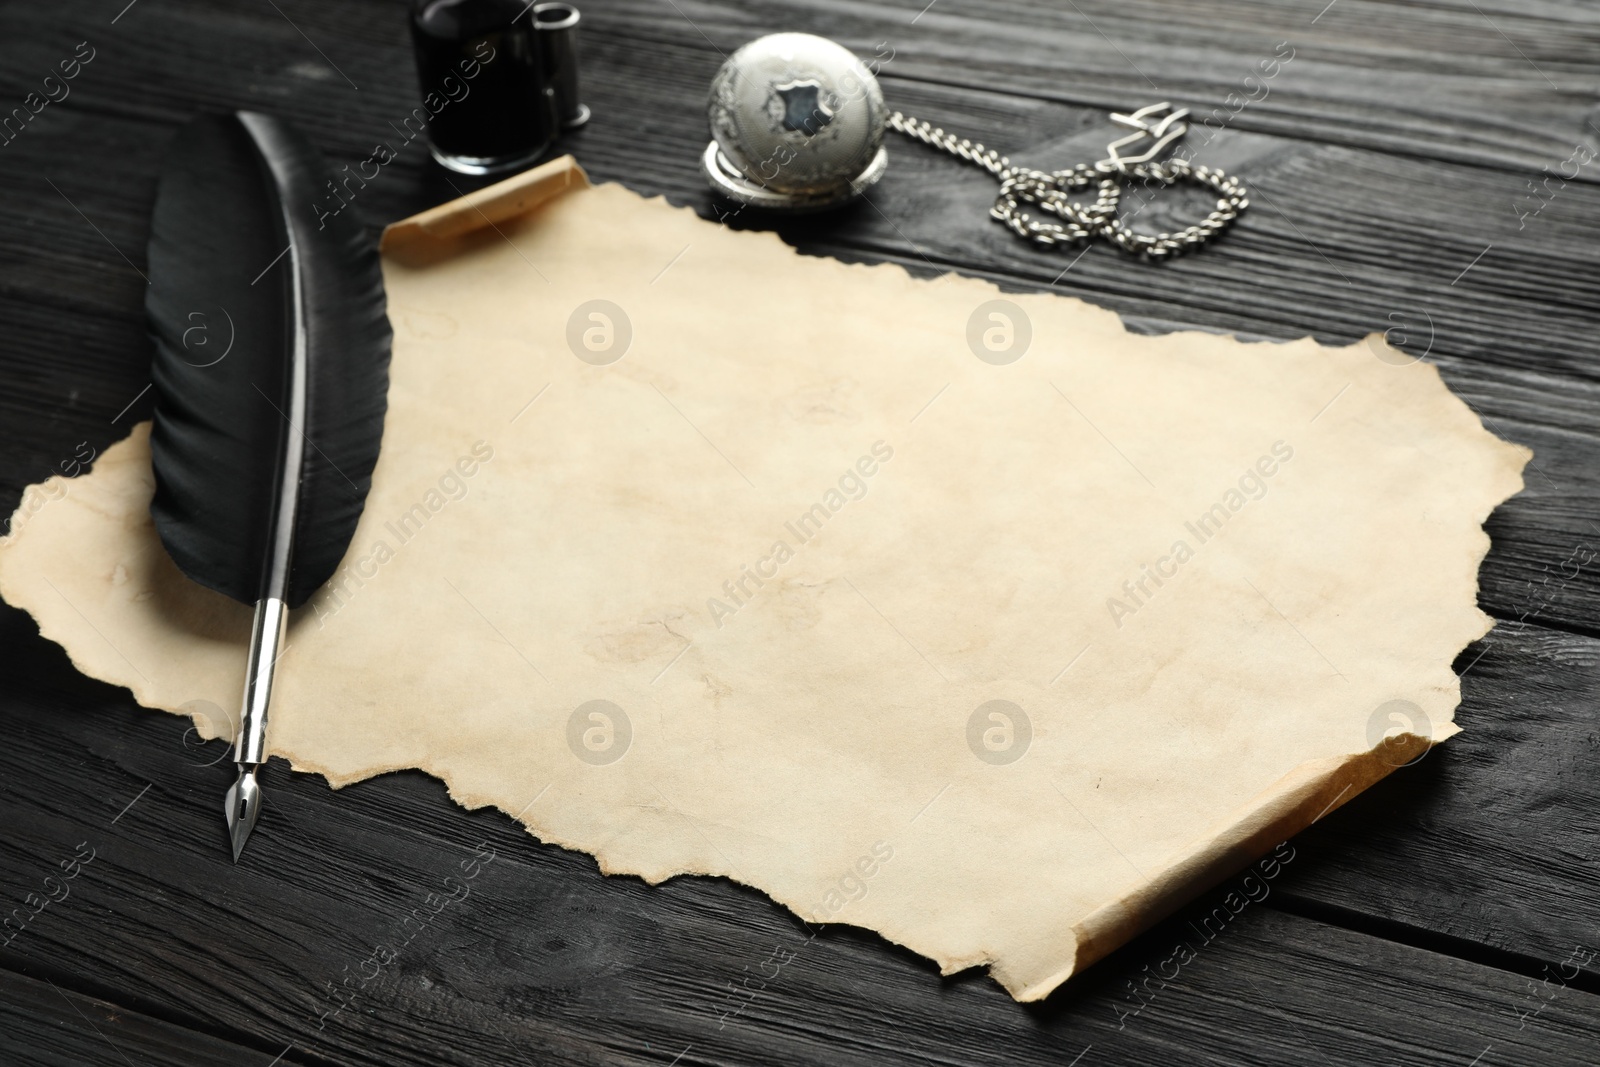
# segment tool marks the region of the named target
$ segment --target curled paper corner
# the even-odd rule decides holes
[[[1340,758],[1306,761],[1245,804],[1232,817],[1179,853],[1181,858],[1149,876],[1147,881],[1122,897],[1098,908],[1073,926],[1074,952],[1069,966],[1038,975],[1017,968],[1012,960],[990,965],[990,975],[1021,1003],[1045,999],[1058,987],[1209,890],[1218,887],[1394,771],[1417,760],[1431,748],[1461,731],[1452,721],[1435,724],[1430,735],[1408,732],[1382,739],[1371,749]]]
[[[470,245],[470,239],[487,229],[494,231],[498,224],[529,213],[569,190],[592,187],[587,175],[570,153],[384,228],[380,244],[381,254],[409,266],[422,266],[447,258]]]

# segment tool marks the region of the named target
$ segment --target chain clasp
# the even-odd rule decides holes
[[[1107,158],[1095,164],[1096,170],[1102,173],[1125,173],[1129,167],[1151,162],[1171,144],[1185,135],[1188,128],[1186,120],[1190,112],[1187,108],[1173,109],[1170,103],[1164,102],[1142,108],[1130,114],[1112,113],[1110,117],[1114,123],[1135,131],[1131,134],[1107,145]],[[1143,142],[1146,138],[1153,142],[1144,152],[1136,156],[1123,155],[1121,149]]]

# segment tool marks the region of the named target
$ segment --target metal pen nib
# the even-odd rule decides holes
[[[253,621],[242,712],[234,749],[234,759],[239,768],[238,778],[226,794],[226,817],[235,863],[259,818],[263,799],[256,773],[266,758],[265,737],[273,674],[287,620],[288,608],[282,599],[268,596],[257,602]]]
[[[226,816],[235,863],[239,859],[245,844],[259,817],[263,798],[257,778],[258,766],[241,764],[237,780],[228,790],[226,796]]]

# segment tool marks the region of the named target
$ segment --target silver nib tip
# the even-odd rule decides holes
[[[226,793],[226,815],[234,859],[236,864],[259,817],[263,798],[256,776],[258,765],[241,764],[238,778]]]

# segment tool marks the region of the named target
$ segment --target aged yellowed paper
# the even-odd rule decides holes
[[[734,232],[615,185],[591,187],[567,161],[390,230],[384,267],[396,344],[383,450],[362,524],[337,577],[293,620],[271,714],[270,750],[337,786],[403,767],[440,776],[461,803],[513,813],[540,839],[594,854],[607,874],[719,874],[759,888],[807,920],[859,924],[956,970],[985,964],[1015,998],[1035,1000],[1172,908],[1455,730],[1455,654],[1491,624],[1474,602],[1488,512],[1520,487],[1527,450],[1494,438],[1435,372],[1382,344],[1248,343],[1203,333],[1132,336],[1113,313],[1061,296],[1004,294],[985,282],[800,256],[772,235]],[[250,610],[187,582],[170,563],[151,526],[148,426],[140,426],[82,477],[31,487],[0,554],[0,588],[90,675],[129,687],[143,705],[175,711],[238,705]]]

